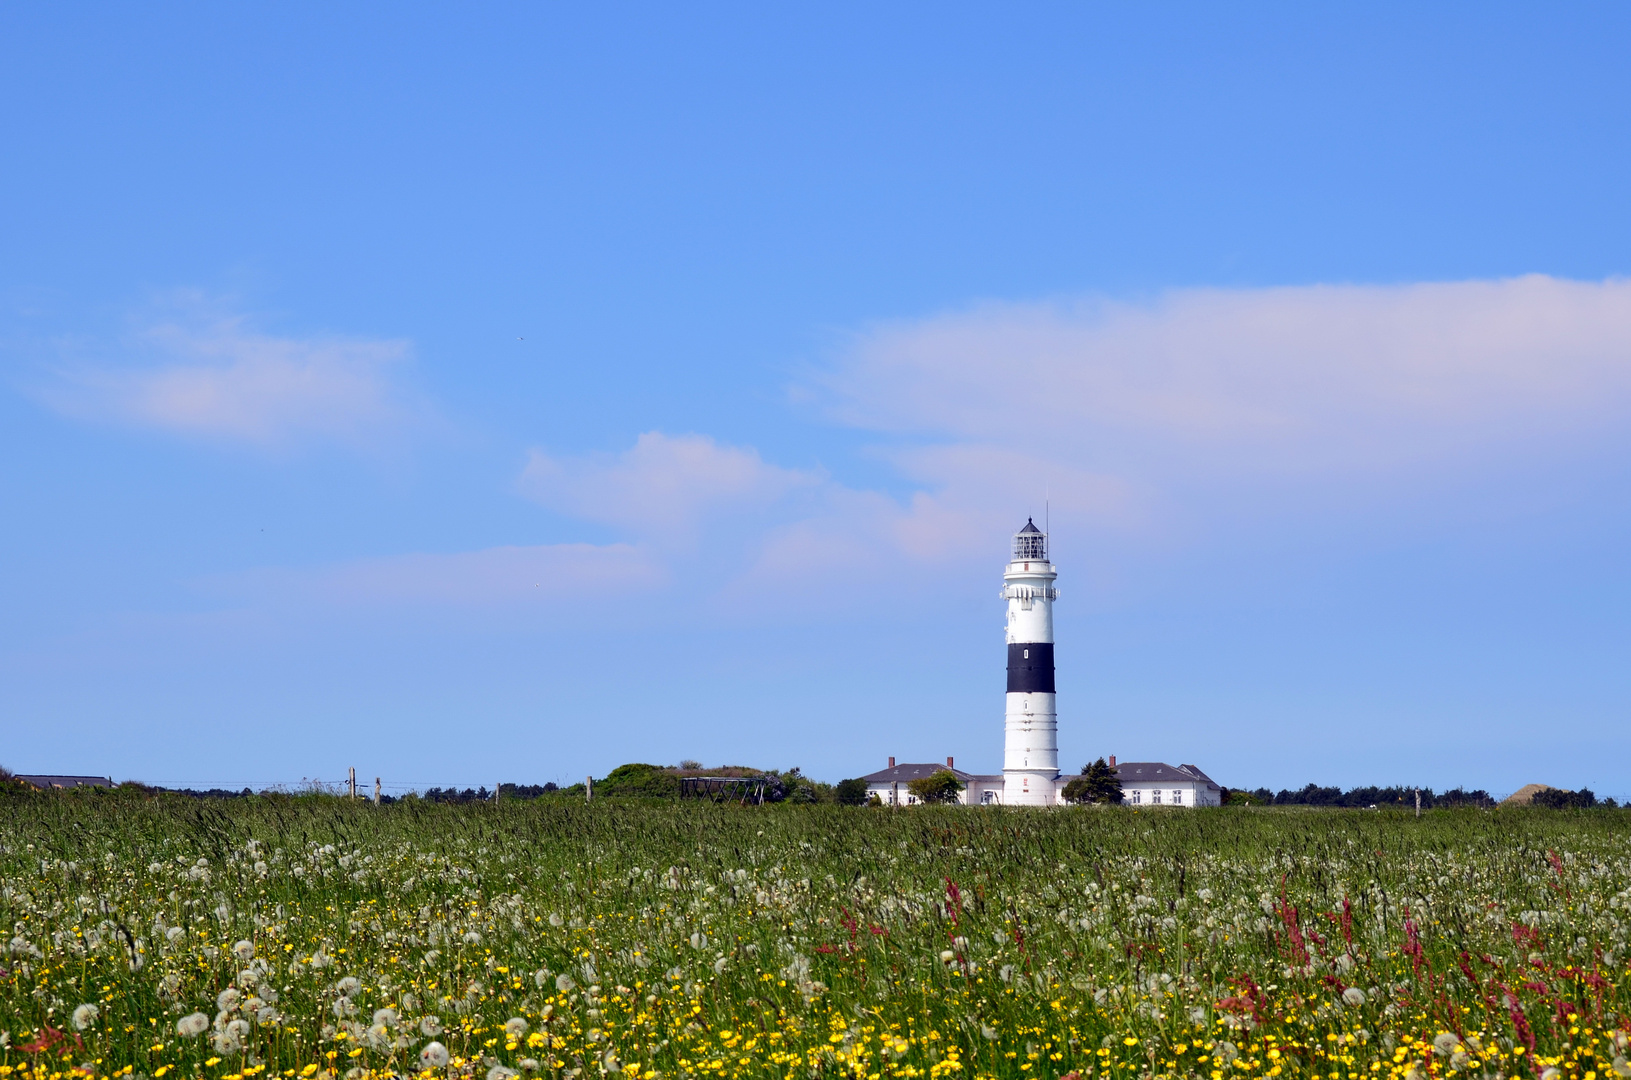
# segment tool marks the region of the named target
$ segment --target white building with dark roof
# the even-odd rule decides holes
[[[1221,788],[1196,766],[1188,764],[1174,766],[1159,762],[1127,762],[1116,764],[1114,756],[1110,760],[1122,785],[1124,806],[1219,806],[1222,802]]]
[[[910,763],[897,765],[894,757],[889,757],[887,769],[865,775],[861,779],[866,782],[869,796],[876,796],[884,805],[893,806],[915,805],[918,801],[909,791],[910,781],[926,778],[940,772],[950,772],[963,787],[959,802],[968,805],[987,805],[1000,803],[1005,780],[1003,774],[975,774],[956,768],[951,757],[947,757],[944,765],[933,763]]]

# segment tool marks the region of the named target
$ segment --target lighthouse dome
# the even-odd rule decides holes
[[[1034,525],[1034,520],[1028,519],[1026,524],[1013,538],[1013,559],[1018,560],[1047,560],[1047,535]]]

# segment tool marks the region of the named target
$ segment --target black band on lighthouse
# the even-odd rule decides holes
[[[1012,643],[1008,645],[1007,693],[1055,693],[1054,647],[1052,643]]]

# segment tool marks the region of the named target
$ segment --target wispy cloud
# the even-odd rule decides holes
[[[179,304],[180,316],[147,321],[126,340],[118,362],[71,362],[59,366],[56,379],[39,394],[60,412],[87,420],[118,423],[218,441],[281,449],[312,440],[372,446],[423,413],[423,407],[410,402],[391,377],[411,352],[405,341],[325,336],[277,336],[257,329],[246,315],[221,313],[191,296]]]
[[[1290,518],[1333,512],[1355,484],[1368,484],[1372,503],[1426,482],[1441,485],[1522,454],[1532,458],[1622,429],[1631,415],[1631,282],[1586,283],[1527,277],[1495,282],[1178,291],[1142,304],[1106,301],[989,305],[865,330],[818,379],[833,419],[879,433],[879,452],[905,484],[891,492],[844,484],[821,469],[787,467],[705,435],[646,432],[622,452],[571,457],[535,449],[518,479],[521,492],[555,512],[612,530],[620,544],[495,549],[454,556],[415,556],[358,564],[306,579],[336,597],[462,602],[532,595],[562,599],[585,587],[667,589],[682,607],[706,595],[741,610],[829,607],[943,578],[948,568],[1001,559],[1007,534],[1051,497],[1054,521],[1074,535],[1135,553],[1206,537],[1229,514],[1232,528],[1267,534]]]
[[[792,494],[818,492],[827,481],[817,472],[784,468],[766,463],[756,450],[719,444],[708,436],[647,432],[624,453],[562,458],[534,449],[520,479],[522,490],[534,500],[569,516],[618,527],[636,535],[667,541],[692,538],[703,518],[768,512]]]
[[[865,331],[822,379],[837,419],[890,434],[974,442],[1047,456],[1070,468],[1126,473],[1144,467],[1312,473],[1426,466],[1527,438],[1551,436],[1615,422],[1631,411],[1631,281],[1580,282],[1532,276],[1507,280],[1432,284],[1175,291],[1144,305],[1091,299],[1073,303],[995,304]]]

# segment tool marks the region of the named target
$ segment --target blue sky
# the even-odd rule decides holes
[[[1063,597],[1057,610],[1062,755],[1068,768],[1101,754],[1199,764],[1229,786],[1400,783],[1510,790],[1532,780],[1628,795],[1631,425],[1629,12],[1613,5],[1040,5],[443,7],[183,5],[10,7],[0,13],[0,254],[0,761],[13,769],[236,785],[358,774],[404,785],[566,781],[631,760],[748,763],[841,779],[896,757],[998,769],[1002,710],[1001,566],[1009,533],[1049,505]]]

